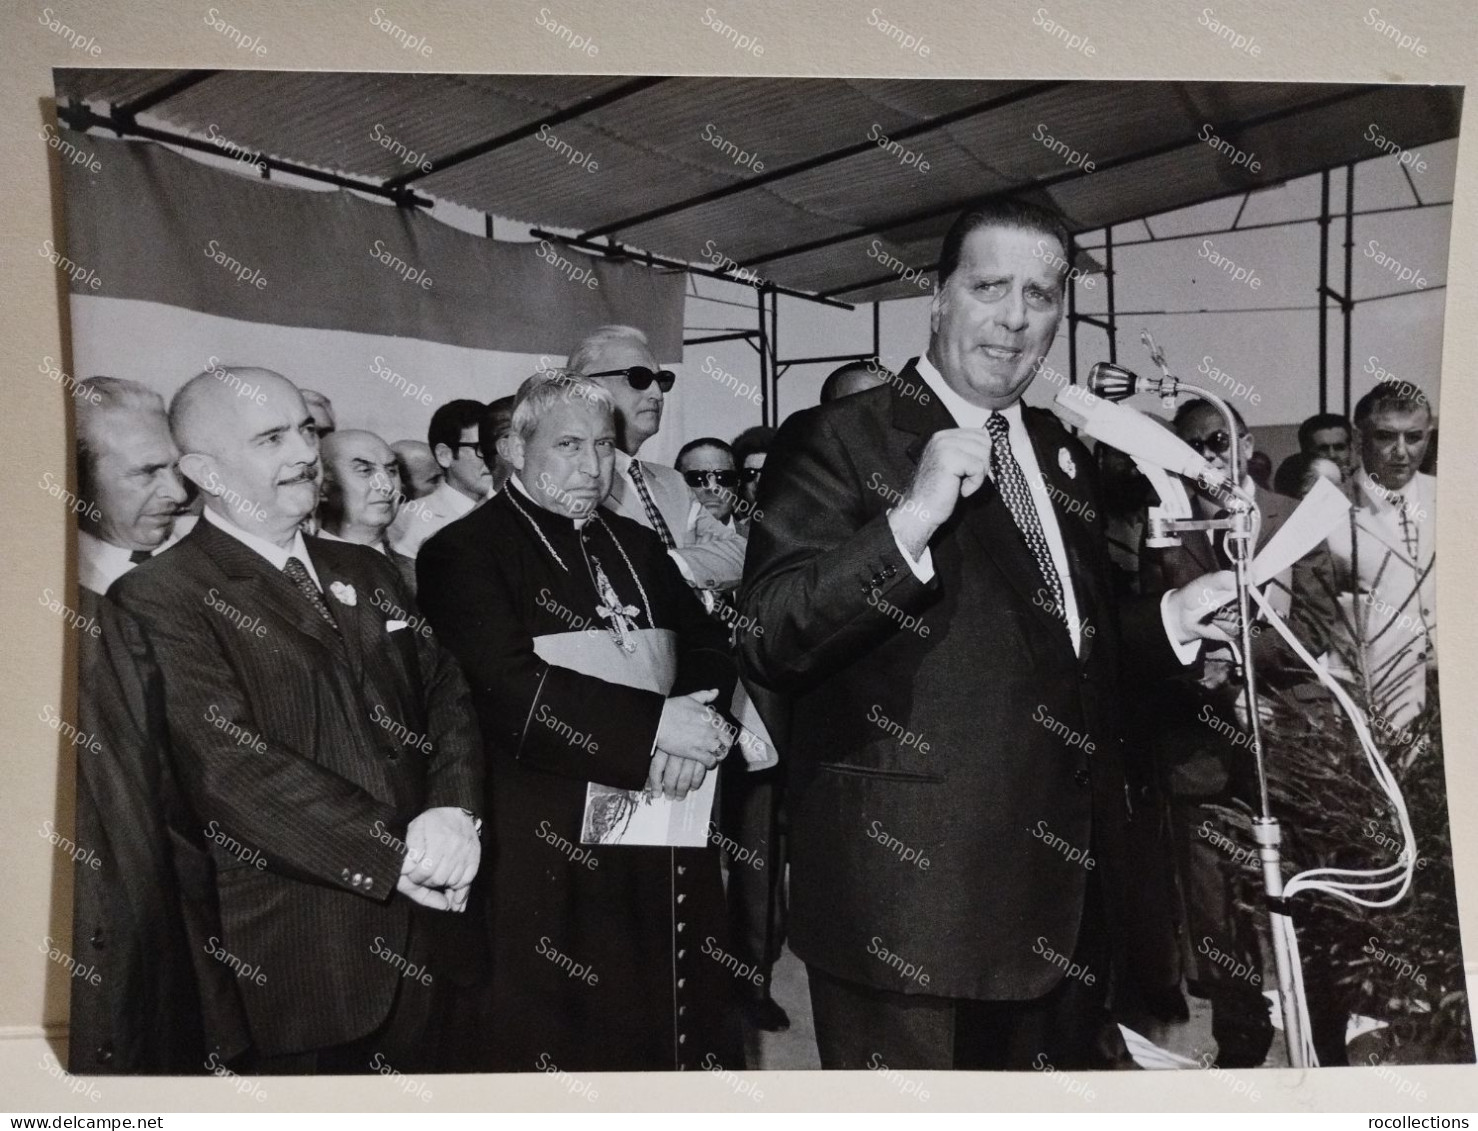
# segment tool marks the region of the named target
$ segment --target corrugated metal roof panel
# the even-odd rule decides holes
[[[785,287],[825,292],[848,288],[849,299],[922,293],[909,281],[882,282],[888,257],[912,268],[932,267],[940,237],[958,207],[987,193],[1048,194],[1079,232],[1228,195],[1380,153],[1363,135],[1368,121],[1387,123],[1408,148],[1456,135],[1462,98],[1460,88],[1263,83],[1107,82],[1045,83],[967,80],[670,78],[528,137],[415,181],[418,191],[511,220],[584,231],[620,224],[613,238],[633,247],[704,264],[716,256],[759,261],[755,272]],[[224,71],[151,107],[144,120],[199,135],[211,134],[288,161],[373,181],[405,175],[421,160],[447,156],[618,90],[631,76],[439,75],[368,73]],[[57,70],[59,98],[125,104],[158,90],[185,71]],[[1199,136],[1206,125],[1259,160],[1258,172],[1235,165]],[[747,185],[753,178],[852,147],[859,151],[765,183]],[[901,140],[895,134],[994,100],[1004,103]],[[716,200],[693,204],[693,198],[735,188]],[[880,135],[897,140],[903,151],[881,148]],[[630,224],[656,208],[669,213]]]

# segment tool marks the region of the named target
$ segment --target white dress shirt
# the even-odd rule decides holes
[[[388,557],[389,550],[383,538],[374,543],[353,543],[349,540],[331,532],[326,527],[320,526],[316,533],[317,537],[325,540],[337,542],[364,545]]]
[[[987,420],[994,410],[1006,418],[1011,451],[1028,485],[1034,508],[1063,590],[1064,617],[1075,652],[1080,655],[1083,630],[1061,531],[1019,402],[998,411],[970,403],[951,388],[925,355],[916,360],[916,371],[950,413],[959,427],[985,430]],[[1199,651],[1199,641],[1183,644],[1177,642],[1166,611],[1170,593],[1161,600],[1162,623],[1169,641],[1182,665],[1192,663]],[[932,556],[927,546],[916,561],[901,544],[897,543],[902,556],[919,579],[928,582],[934,575]]]
[[[425,541],[445,526],[467,514],[482,500],[471,499],[444,479],[431,493],[421,498],[404,502],[387,532],[387,538],[392,549],[405,556],[414,558]]]
[[[972,404],[950,388],[926,356],[920,356],[916,364],[918,373],[947,409],[959,427],[985,430],[987,421],[993,411],[997,411],[1007,420],[1010,449],[1028,485],[1035,510],[1063,591],[1064,616],[1075,652],[1081,652],[1082,628],[1063,539],[1023,416],[1019,401],[999,411]],[[929,580],[934,574],[931,554],[927,547],[916,564],[904,550],[904,556],[921,580]]]
[[[105,541],[85,531],[78,530],[78,545],[79,581],[81,587],[100,595],[105,595],[113,582],[133,568],[130,550]]]
[[[204,512],[204,520],[233,537],[264,558],[281,572],[290,558],[295,558],[302,563],[317,587],[322,591],[322,585],[311,558],[308,553],[301,529],[295,530],[293,544],[289,549],[285,549],[222,518],[208,506]]]

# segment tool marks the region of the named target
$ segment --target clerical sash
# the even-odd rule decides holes
[[[626,790],[593,782],[588,784],[581,834],[581,844],[706,847],[717,778],[716,771],[709,771],[701,788],[692,792],[681,802],[662,797],[650,798],[641,790]],[[543,662],[614,683],[667,696],[675,681],[677,669],[676,633],[670,629],[631,629],[626,633],[631,652],[615,645],[607,629],[593,627],[584,631],[555,633],[533,637],[534,650]]]

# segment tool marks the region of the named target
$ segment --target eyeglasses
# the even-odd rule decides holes
[[[690,487],[697,488],[714,485],[724,488],[731,489],[736,486],[739,480],[739,472],[731,470],[690,470],[683,473],[683,477]]]
[[[647,389],[655,380],[660,390],[664,393],[669,392],[674,385],[676,374],[670,370],[662,369],[654,371],[647,367],[638,365],[625,368],[586,374],[590,378],[617,376],[625,376],[632,389],[639,391]]]
[[[470,447],[474,450],[474,454],[481,460],[483,457],[483,451],[480,442],[457,441],[446,443],[453,451],[453,456],[454,460],[459,457],[461,448]]]
[[[1225,455],[1231,448],[1231,436],[1226,430],[1217,430],[1204,437],[1188,437],[1185,442],[1203,456],[1210,454]]]
[[[747,484],[754,483],[760,478],[763,468],[762,466],[746,466],[739,473],[743,482]]]

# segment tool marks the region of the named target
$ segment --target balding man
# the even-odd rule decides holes
[[[312,418],[314,431],[321,439],[336,431],[336,421],[331,399],[324,394],[315,390],[303,388],[299,390],[305,405]]]
[[[444,474],[429,444],[423,441],[404,439],[390,445],[397,458],[403,489],[408,500],[416,500],[431,494],[442,480]]]
[[[856,394],[888,383],[897,377],[875,360],[859,360],[846,363],[830,373],[823,384],[820,395],[820,403],[825,404],[845,396]]]
[[[392,563],[366,548],[305,536],[300,527],[319,497],[319,443],[299,390],[281,376],[263,369],[219,368],[193,378],[174,396],[169,415],[183,473],[205,494],[205,517],[170,552],[136,568],[113,590],[120,605],[141,623],[161,668],[169,725],[185,786],[213,844],[223,925],[210,955],[234,971],[250,1028],[251,1050],[236,1067],[255,1072],[425,1071],[445,1065],[428,1043],[442,1025],[442,979],[432,953],[443,926],[435,912],[461,909],[479,861],[480,749],[467,688],[457,667],[420,621]]]
[[[79,514],[79,581],[84,589],[104,595],[115,580],[165,545],[188,497],[177,467],[178,453],[171,437],[161,396],[135,381],[99,375],[79,383],[76,404],[78,485],[80,497],[95,504]]]
[[[400,472],[394,452],[379,436],[364,430],[336,431],[320,441],[323,475],[318,514],[319,536],[327,540],[363,544],[391,558],[413,595],[415,590],[415,560],[391,550],[386,534],[402,500]]]

